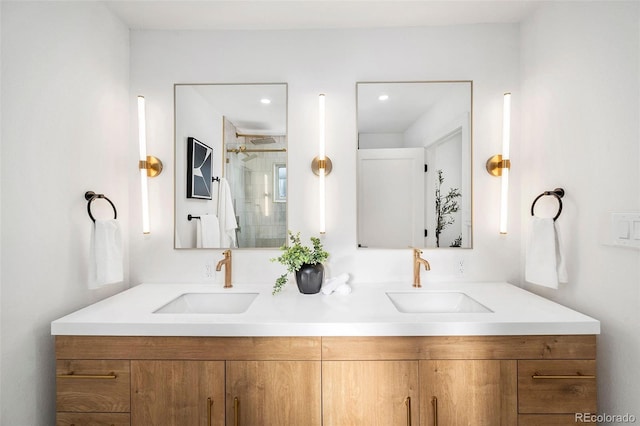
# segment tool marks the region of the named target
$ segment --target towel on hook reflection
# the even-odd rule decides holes
[[[210,214],[200,215],[200,220],[196,220],[196,246],[199,248],[217,248],[221,247],[220,242],[220,228],[219,221],[216,215]]]
[[[225,248],[233,248],[237,247],[236,238],[236,229],[238,228],[235,214],[230,186],[225,178],[220,178],[218,196],[218,214],[220,233],[220,247]]]
[[[96,220],[92,225],[90,241],[89,266],[89,289],[95,289],[107,284],[122,282],[124,278],[123,267],[123,262],[122,239],[119,223],[115,218],[110,220]]]
[[[561,247],[560,237],[557,226],[552,218],[544,218],[532,217],[530,225],[530,234],[526,252],[525,271],[525,280],[530,283],[557,289],[560,282],[564,283],[568,282],[567,272]]]

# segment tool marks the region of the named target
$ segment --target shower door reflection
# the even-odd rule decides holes
[[[230,185],[238,227],[236,231],[236,240],[239,248],[253,247],[274,248],[281,247],[285,243],[286,229],[286,135],[252,135],[239,133],[235,125],[225,119],[224,143],[226,154],[225,175]],[[281,180],[283,170],[285,174],[285,181]]]

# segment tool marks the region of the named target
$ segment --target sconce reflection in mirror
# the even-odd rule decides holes
[[[319,176],[319,231],[322,235],[326,232],[325,207],[325,177],[332,171],[332,163],[329,157],[325,156],[325,144],[326,140],[325,129],[325,94],[319,94],[319,139],[318,156],[314,157],[311,166],[313,173]]]
[[[146,117],[145,98],[142,96],[138,96],[138,121],[139,157],[139,165],[141,182],[142,228],[144,234],[150,233],[149,207],[148,192],[148,178],[157,176],[162,172],[163,166],[162,161],[153,156],[148,156],[146,152]]]
[[[503,125],[502,148],[502,154],[495,155],[488,159],[486,166],[487,171],[493,176],[501,177],[501,193],[500,216],[500,223],[499,230],[500,234],[507,234],[508,200],[509,172],[511,166],[509,148],[510,150],[510,137],[511,93],[504,93],[503,109]]]

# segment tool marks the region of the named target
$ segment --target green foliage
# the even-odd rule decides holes
[[[269,259],[273,262],[278,261],[286,267],[287,272],[279,277],[275,282],[272,294],[274,295],[280,292],[287,281],[287,273],[294,273],[298,271],[303,264],[312,264],[324,263],[330,254],[324,250],[321,242],[318,237],[311,237],[312,248],[302,245],[299,232],[295,234],[290,231],[288,231],[290,243],[288,247],[285,245],[281,247],[282,253],[279,257]]]
[[[443,230],[449,225],[453,224],[455,220],[452,215],[459,210],[459,205],[456,199],[461,196],[460,190],[457,188],[450,188],[449,193],[442,197],[441,188],[444,179],[442,170],[438,170],[438,182],[435,193],[436,213],[436,246],[440,247],[439,237]]]
[[[450,247],[461,247],[462,245],[462,237],[460,234],[450,245]]]

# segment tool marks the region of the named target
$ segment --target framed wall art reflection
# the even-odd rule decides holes
[[[212,148],[196,139],[192,137],[187,137],[187,198],[205,199],[212,200],[212,179],[213,153]]]

